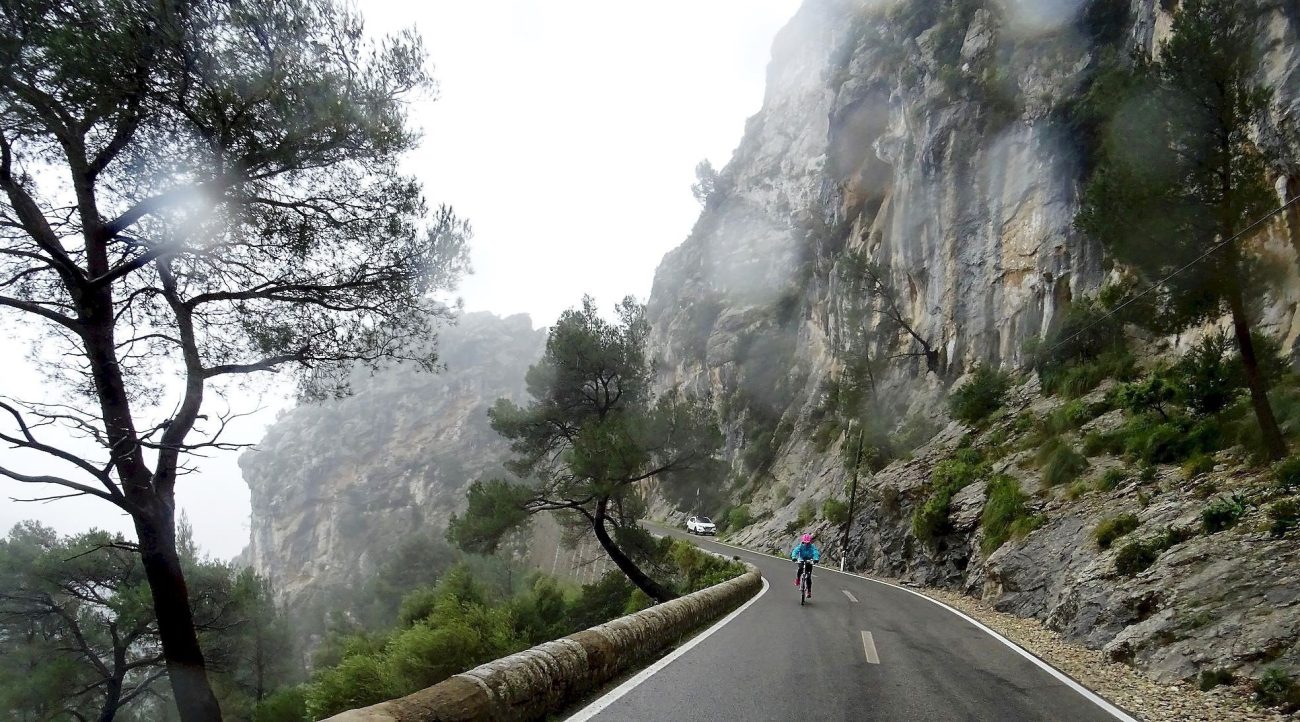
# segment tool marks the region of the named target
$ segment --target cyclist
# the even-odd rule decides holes
[[[791,559],[797,563],[797,569],[795,581],[795,587],[799,586],[802,574],[805,566],[803,562],[807,561],[818,562],[821,554],[813,541],[812,534],[804,533],[800,538],[799,543],[794,546],[791,553]],[[811,570],[809,570],[808,598],[811,598]]]

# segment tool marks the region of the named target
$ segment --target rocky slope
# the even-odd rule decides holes
[[[1292,540],[1272,541],[1253,524],[1185,541],[1136,578],[1116,578],[1113,555],[1090,540],[1099,519],[1130,510],[1146,533],[1199,520],[1207,485],[1267,497],[1269,480],[1228,454],[1208,478],[1185,485],[1176,469],[1162,468],[1155,480],[1072,499],[1048,490],[1014,459],[1003,460],[1046,520],[1044,527],[984,558],[978,547],[986,487],[969,486],[952,499],[954,533],[935,550],[914,538],[911,513],[924,500],[934,465],[951,454],[967,431],[944,416],[947,388],[979,362],[1011,369],[1023,364],[1025,345],[1048,335],[1066,307],[1097,294],[1112,272],[1100,248],[1072,226],[1090,151],[1077,109],[1103,57],[1157,51],[1177,2],[1088,0],[1057,3],[808,0],[775,43],[765,102],[721,176],[691,237],[663,259],[649,305],[661,383],[713,396],[723,419],[734,474],[720,483],[704,512],[744,503],[756,522],[736,535],[739,541],[760,546],[785,544],[792,524],[832,496],[844,498],[846,429],[881,420],[836,418],[827,400],[846,375],[855,350],[889,360],[869,379],[889,406],[886,435],[917,449],[868,478],[848,553],[854,567],[983,596],[1001,609],[1042,619],[1067,636],[1144,665],[1162,679],[1185,678],[1219,666],[1251,674],[1270,663],[1300,670],[1295,644],[1300,637],[1300,563]],[[1259,79],[1275,91],[1273,103],[1258,132],[1282,196],[1300,191],[1300,9],[1273,3],[1259,30],[1265,51]],[[1253,242],[1287,270],[1263,313],[1264,329],[1295,353],[1300,282],[1295,273],[1300,217],[1278,217]],[[845,281],[866,262],[876,271],[897,312]],[[1055,404],[1031,388],[1023,393],[1022,406]],[[1122,461],[1097,458],[1093,474]],[[1191,337],[1167,340],[1185,349]]]
[[[545,340],[544,330],[534,330],[527,315],[501,319],[486,313],[470,313],[439,334],[439,349],[446,371],[425,375],[402,367],[356,379],[352,397],[296,408],[279,418],[256,449],[244,453],[239,462],[251,492],[251,543],[247,554],[254,569],[269,578],[283,599],[292,605],[311,604],[336,590],[363,582],[399,543],[418,534],[426,538],[444,528],[450,515],[463,506],[466,487],[479,476],[499,472],[506,446],[488,426],[486,411],[498,397],[523,400],[526,368],[540,356]]]

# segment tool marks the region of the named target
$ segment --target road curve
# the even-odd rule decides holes
[[[608,722],[678,720],[782,720],[978,721],[1048,720],[1066,722],[1112,722],[1132,719],[1115,709],[1106,709],[967,619],[906,590],[821,568],[814,575],[814,599],[802,609],[793,579],[793,563],[701,539],[701,547],[739,557],[758,566],[771,586],[764,595],[708,637],[638,682],[632,681],[574,714],[571,720]],[[685,536],[681,531],[648,525],[654,532]]]

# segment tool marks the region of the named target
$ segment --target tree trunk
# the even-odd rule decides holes
[[[1265,449],[1270,459],[1279,460],[1287,454],[1287,448],[1267,395],[1267,383],[1260,371],[1251,334],[1250,325],[1241,291],[1234,276],[1229,282],[1228,299],[1232,316],[1234,335],[1242,360],[1254,410],[1262,435]],[[1229,253],[1231,258],[1230,269],[1236,269],[1235,245],[1229,245]]]
[[[126,645],[117,643],[114,633],[115,644],[112,676],[105,681],[104,700],[97,722],[113,722],[121,703],[121,698],[126,670]]]
[[[605,526],[608,498],[603,498],[598,504],[596,514],[592,520],[593,529],[598,541],[616,565],[632,583],[658,603],[669,601],[679,596],[646,575],[614,542]]]
[[[149,582],[168,674],[182,722],[221,722],[222,714],[207,677],[205,662],[197,639],[187,588],[176,547],[174,528],[169,511],[160,513],[161,519],[152,518],[148,509],[134,515],[143,565]]]

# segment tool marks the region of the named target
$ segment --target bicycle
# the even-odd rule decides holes
[[[810,598],[812,586],[812,569],[815,563],[813,560],[799,560],[795,562],[797,566],[800,566],[800,584],[801,596],[800,603],[802,607],[805,604],[806,600]]]

